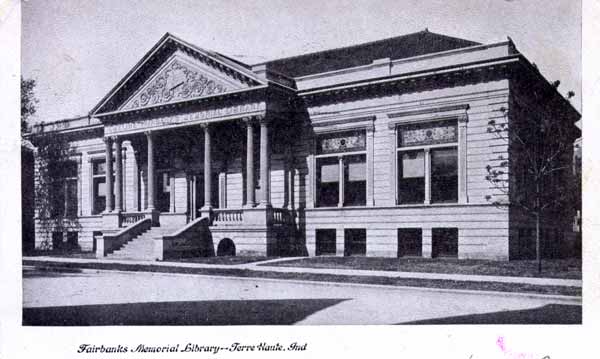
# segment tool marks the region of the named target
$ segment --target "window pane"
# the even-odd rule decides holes
[[[366,229],[344,229],[344,256],[361,255],[366,255]]]
[[[96,175],[102,175],[106,173],[106,162],[104,161],[95,161],[93,164],[93,174]]]
[[[65,205],[65,191],[64,182],[60,180],[55,180],[57,181],[52,182],[50,186],[50,192],[49,196],[51,205],[50,208],[50,213],[51,217],[61,217],[64,215]]]
[[[94,181],[94,193],[93,210],[93,214],[97,214],[103,212],[106,207],[106,188],[105,177],[100,178],[96,178],[92,181]]]
[[[432,228],[432,257],[458,257],[458,228]]]
[[[407,256],[422,256],[422,228],[400,228],[397,230],[398,244],[398,257]]]
[[[423,203],[425,199],[425,170],[424,151],[407,151],[407,152],[398,152],[398,202],[402,204],[411,203]]]
[[[336,254],[336,229],[317,229],[315,234],[316,236],[316,255]]]
[[[321,167],[321,183],[327,183],[338,182],[339,180],[339,172],[337,160],[335,164],[323,165]]]
[[[67,183],[66,203],[67,209],[67,217],[76,217],[78,209],[77,186],[77,180],[68,180]]]
[[[97,186],[97,193],[96,191],[97,196],[105,197],[106,195],[106,183],[102,181],[103,182],[98,182]]]
[[[157,176],[157,186],[159,189],[156,194],[156,200],[155,204],[158,211],[161,212],[170,212],[170,187],[169,182],[170,176],[168,172],[164,172]],[[215,201],[216,207],[218,207],[219,200],[219,175],[216,171],[212,173],[212,185],[213,197]]]
[[[323,207],[332,206],[337,206],[339,201],[339,163],[337,158],[326,158],[317,160],[317,206]]]
[[[366,205],[366,155],[360,155],[358,156],[348,156],[343,158],[344,164],[344,206],[353,206]]]
[[[448,149],[437,149],[431,151],[431,202],[457,202],[458,198],[458,167],[457,148],[450,148]]]

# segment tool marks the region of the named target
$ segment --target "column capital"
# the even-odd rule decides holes
[[[113,142],[113,137],[111,136],[107,136],[103,137],[103,142],[106,144],[112,144]]]
[[[153,136],[155,131],[152,131],[148,130],[143,132],[146,136],[148,138],[154,137]]]
[[[113,143],[118,143],[116,142],[121,143],[122,141],[122,137],[121,137],[117,135],[112,135],[107,137],[110,138]]]
[[[271,118],[268,117],[264,115],[259,115],[255,116],[256,121],[257,121],[263,126],[267,125],[272,121]]]
[[[468,121],[468,116],[465,112],[464,114],[459,115],[457,119],[459,124],[465,126],[467,126],[466,125]]]
[[[247,117],[244,117],[241,119],[243,123],[247,126],[251,126],[255,124],[257,122],[255,117],[251,116]]]
[[[211,123],[201,123],[200,126],[205,132],[209,131],[211,127],[210,124]]]

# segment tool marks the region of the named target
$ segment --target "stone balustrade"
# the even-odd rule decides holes
[[[273,208],[270,210],[271,216],[271,223],[274,225],[288,225],[293,224],[293,218],[289,210],[282,208]]]
[[[226,224],[242,224],[244,220],[244,213],[243,209],[213,209],[212,222],[213,225]]]
[[[121,227],[128,227],[145,218],[146,218],[146,213],[140,212],[133,212],[129,213],[121,213]]]

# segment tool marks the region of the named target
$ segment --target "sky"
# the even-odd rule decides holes
[[[368,1],[315,0],[293,1],[259,0],[232,1],[175,0],[167,1],[143,0],[129,1],[121,0],[84,1],[78,0],[31,0],[22,2],[22,75],[37,80],[36,96],[39,101],[34,121],[47,122],[84,115],[127,73],[167,31],[200,47],[220,52],[249,64],[257,63],[272,59],[376,40],[428,29],[434,32],[484,43],[504,41],[510,35],[520,52],[535,63],[549,81],[561,80],[560,91],[564,96],[569,90],[575,91],[574,106],[581,112],[581,8],[579,0],[390,0]]]

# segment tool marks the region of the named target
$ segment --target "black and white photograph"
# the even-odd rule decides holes
[[[11,91],[20,105],[20,121],[7,117],[18,136],[10,149],[20,161],[13,169],[12,203],[2,203],[2,211],[16,214],[10,238],[20,295],[13,318],[23,331],[78,334],[59,357],[133,355],[168,356],[177,353],[218,356],[271,353],[319,356],[309,340],[227,339],[209,341],[196,333],[243,329],[256,332],[292,326],[317,337],[345,329],[415,332],[448,328],[469,328],[489,338],[486,356],[502,358],[556,358],[550,354],[514,344],[527,337],[488,330],[497,328],[577,330],[593,319],[584,314],[584,299],[597,298],[597,288],[584,293],[584,263],[592,254],[584,239],[583,191],[595,183],[583,164],[583,3],[577,0],[347,1],[157,1],[3,0],[0,4],[0,24],[9,22],[12,13],[19,12],[17,65],[21,70],[10,75],[21,87]],[[160,332],[167,327],[186,335],[179,340],[160,341]],[[147,342],[126,339],[138,329],[155,333]],[[107,341],[90,334],[112,328],[122,334]],[[466,350],[447,354],[467,358],[483,357]]]

